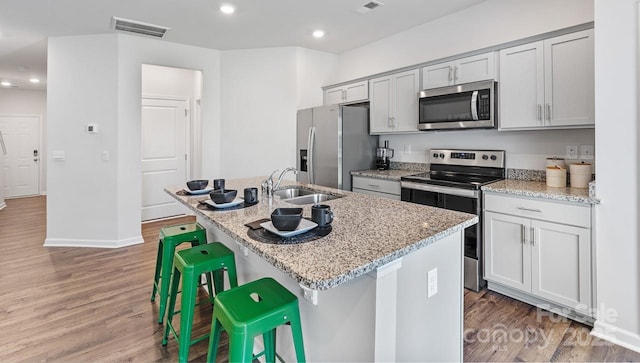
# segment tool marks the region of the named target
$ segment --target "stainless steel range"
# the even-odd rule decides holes
[[[482,257],[482,244],[483,234],[481,186],[503,179],[505,175],[505,151],[497,150],[474,150],[430,149],[430,172],[408,176],[401,178],[401,199],[405,201],[469,213],[476,214],[480,219],[479,223],[464,230],[464,265],[465,287],[478,292],[486,283],[483,278]]]

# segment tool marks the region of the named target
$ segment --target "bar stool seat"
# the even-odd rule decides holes
[[[297,297],[272,278],[263,278],[217,294],[214,300],[214,306],[207,362],[215,362],[221,330],[226,330],[229,336],[229,362],[250,362],[254,359],[253,352],[253,343],[256,336],[262,333],[265,347],[265,357],[267,362],[275,362],[275,351],[276,329],[279,325],[290,324],[296,353],[296,361],[305,363],[305,357],[298,302]]]
[[[165,315],[172,270],[173,272],[173,263],[176,247],[183,243],[190,243],[192,247],[207,243],[206,234],[206,230],[197,222],[188,223],[173,225],[164,227],[160,230],[153,289],[150,301],[154,302],[159,291],[160,299],[158,318],[158,323],[161,324]],[[207,280],[209,291],[212,291],[211,286],[211,281]]]
[[[190,346],[209,337],[209,333],[195,339],[191,339],[192,327],[197,294],[197,289],[200,284],[200,278],[201,274],[213,275],[214,286],[216,295],[224,291],[224,271],[227,271],[230,288],[237,287],[237,276],[234,253],[220,242],[214,242],[179,251],[175,253],[173,273],[169,299],[166,323],[162,345],[167,345],[170,330],[178,343],[178,362],[187,362]],[[182,280],[182,290],[180,311],[175,312],[176,298],[181,278]],[[172,323],[173,316],[180,314],[180,329],[178,335]]]

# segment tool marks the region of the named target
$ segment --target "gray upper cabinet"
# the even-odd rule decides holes
[[[370,80],[370,134],[388,134],[414,132],[418,132],[417,126],[418,120],[418,98],[417,94],[419,90],[419,69],[407,71],[377,78]]]
[[[499,84],[500,104],[499,126],[501,130],[516,129],[594,127],[594,71],[593,30],[591,29],[501,50],[499,56],[500,80]]]
[[[490,79],[496,79],[496,68],[495,51],[459,59],[454,61],[427,66],[422,68],[422,89],[429,89]]]
[[[365,102],[369,100],[368,80],[356,82],[332,88],[324,90],[324,105],[328,105],[345,104],[359,102]]]

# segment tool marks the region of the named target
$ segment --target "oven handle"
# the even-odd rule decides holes
[[[401,188],[405,188],[418,190],[445,194],[470,198],[479,199],[480,191],[476,190],[472,190],[455,188],[450,187],[438,186],[427,184],[417,183],[405,181],[401,181]]]

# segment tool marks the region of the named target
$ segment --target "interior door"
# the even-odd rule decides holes
[[[39,195],[39,172],[40,152],[39,148],[40,138],[40,118],[37,116],[0,116],[0,131],[2,132],[7,151],[7,155],[3,155],[0,151],[0,157],[4,158],[3,163],[4,167],[2,172],[4,193],[6,198],[10,198]]]
[[[188,102],[183,100],[172,100],[143,98],[142,103],[142,221],[184,214],[186,210],[164,192],[164,187],[184,186],[188,176],[188,137],[189,133],[188,110]]]

